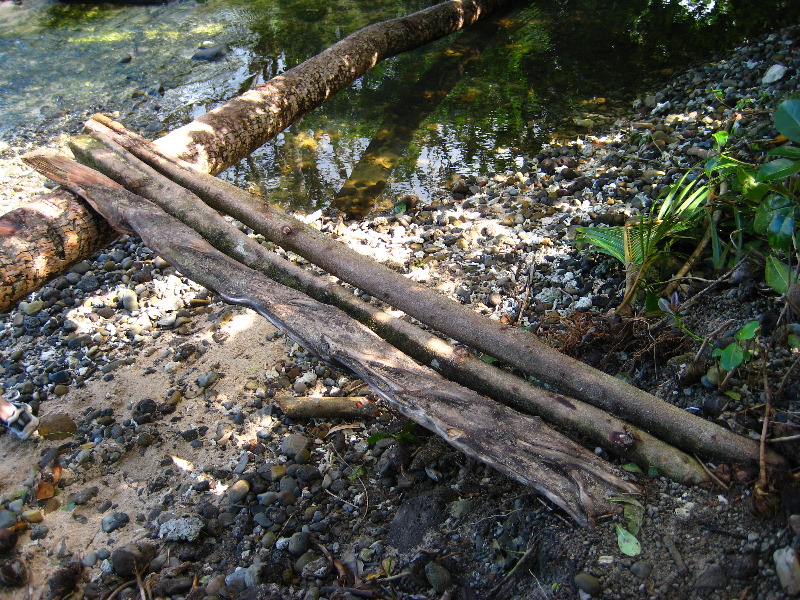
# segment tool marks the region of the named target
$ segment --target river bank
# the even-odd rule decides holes
[[[40,415],[46,437],[21,443],[8,434],[0,436],[1,527],[22,520],[29,525],[4,565],[31,568],[32,588],[44,597],[66,582],[79,581],[85,598],[97,598],[133,579],[131,555],[152,555],[146,585],[156,597],[228,598],[443,597],[452,582],[455,597],[558,598],[594,597],[783,598],[800,577],[790,558],[799,541],[788,521],[797,499],[789,488],[777,516],[765,519],[752,512],[751,471],[708,463],[728,488],[688,488],[658,477],[635,476],[645,488],[640,556],[621,555],[612,518],[590,531],[578,530],[537,495],[452,451],[436,437],[413,428],[420,447],[401,444],[405,423],[381,406],[381,416],[345,422],[290,420],[275,406],[273,398],[290,395],[357,395],[367,392],[358,380],[334,366],[321,364],[248,310],[224,306],[132,238],[124,238],[38,291],[1,319],[0,360],[4,390],[18,390]],[[303,217],[339,239],[434,286],[492,318],[519,322],[599,367],[618,374],[680,406],[746,431],[761,431],[755,408],[762,401],[755,377],[743,376],[733,384],[740,398],[720,407],[718,390],[680,373],[680,357],[697,349],[676,331],[650,338],[646,327],[621,337],[602,315],[619,302],[623,275],[614,261],[574,249],[578,225],[620,223],[653,201],[661,188],[703,161],[713,147],[712,135],[733,120],[752,141],[775,137],[769,116],[779,99],[800,89],[800,58],[797,28],[759,40],[675,77],[670,85],[642,98],[625,119],[582,121],[586,135],[524,158],[519,172],[463,175],[434,193],[431,203],[399,196],[406,210],[351,223],[321,212]],[[705,336],[731,318],[730,332],[756,318],[768,340],[781,305],[756,274],[746,274],[721,285],[686,317],[687,326]],[[3,196],[10,202],[45,187],[17,161],[21,145],[3,148]],[[770,361],[771,376],[779,382],[793,359],[779,344]],[[782,408],[791,415],[799,398],[793,384]],[[764,83],[776,64],[787,68],[777,80]],[[26,597],[26,586],[2,589],[12,597]],[[116,597],[139,596],[133,584]],[[692,285],[681,292],[687,299],[700,288]],[[709,279],[712,272],[699,268],[693,275]],[[370,444],[370,435],[396,434]],[[56,484],[53,496],[41,482]]]

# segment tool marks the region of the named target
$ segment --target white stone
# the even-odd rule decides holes
[[[765,85],[777,82],[783,78],[788,69],[786,66],[779,64],[775,64],[770,67],[767,71],[762,79],[762,84],[766,84]]]

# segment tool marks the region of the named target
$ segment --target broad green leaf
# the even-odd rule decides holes
[[[800,172],[800,161],[796,161],[786,158],[780,158],[763,165],[756,176],[756,181],[761,182],[773,181],[786,178],[796,173]]]
[[[643,474],[643,470],[637,465],[634,463],[628,463],[623,465],[622,464],[621,468],[626,471],[634,473]]]
[[[745,357],[745,350],[739,344],[734,342],[729,345],[718,353],[720,357],[720,366],[727,371],[731,371],[740,365],[743,361]]]
[[[737,401],[741,400],[741,395],[739,392],[731,391],[733,390],[729,390],[723,393],[725,395]]]
[[[398,214],[406,212],[408,206],[404,203],[399,203],[394,206],[394,213]]]
[[[787,158],[795,160],[800,160],[800,148],[793,146],[781,146],[772,149],[767,152],[767,156],[782,157]]]
[[[800,337],[796,334],[789,334],[787,337],[787,342],[791,348],[795,349],[800,348]]]
[[[371,445],[376,443],[382,439],[386,438],[389,434],[385,432],[378,432],[373,434],[367,438],[367,442]]]
[[[712,135],[716,143],[720,148],[724,147],[727,143],[729,137],[729,133],[725,131],[718,131]]]
[[[766,235],[770,246],[777,249],[787,249],[791,244],[797,208],[793,200],[779,194],[771,194],[762,200],[757,209],[754,221],[754,229],[758,234]]]
[[[790,99],[780,104],[776,110],[774,120],[775,126],[778,131],[794,142],[800,142],[800,100],[796,99]]]
[[[641,545],[634,535],[619,525],[617,523],[616,529],[618,545],[623,554],[633,557],[639,555],[641,552]]]
[[[750,200],[759,201],[769,192],[769,186],[764,183],[757,183],[754,175],[755,171],[742,168],[736,170],[737,180],[745,197]]]
[[[626,504],[623,510],[623,515],[625,519],[628,532],[633,535],[638,535],[639,531],[640,531],[644,515],[644,507],[640,505]]]
[[[358,465],[356,469],[355,469],[349,474],[347,476],[350,481],[354,480],[367,474],[362,465]]]
[[[488,355],[484,354],[479,358],[483,361],[487,363],[492,364],[499,361],[498,360],[498,359]]]
[[[661,304],[662,299],[666,302],[666,298],[659,298],[657,294],[655,294],[648,289],[644,301],[644,307],[648,314],[657,314],[661,312],[667,312]],[[667,308],[669,308],[669,302],[667,302]]]
[[[660,476],[659,475],[659,471],[656,467],[652,466],[651,465],[648,469],[647,476],[651,478]]]
[[[790,280],[789,266],[771,254],[766,260],[765,269],[765,281],[771,288],[779,294],[785,294],[788,292]],[[799,280],[796,272],[793,277],[796,283]]]
[[[656,312],[660,311],[667,314],[673,314],[674,312],[671,306],[669,301],[665,298],[659,298],[654,294],[648,290],[648,295],[647,300],[650,301],[651,300],[650,296],[652,295],[655,299],[655,307],[653,310],[648,310],[648,312]]]
[[[757,330],[759,327],[759,323],[757,320],[753,320],[744,325],[734,336],[734,338],[740,341],[753,339]]]

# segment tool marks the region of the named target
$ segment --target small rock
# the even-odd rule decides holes
[[[138,301],[138,297],[135,291],[128,289],[122,289],[118,294],[118,300],[125,310],[132,311],[139,309]]]
[[[592,596],[596,596],[599,595],[602,589],[600,584],[596,577],[588,573],[582,572],[575,575],[573,580],[576,586],[581,590]]]
[[[643,580],[647,579],[650,575],[653,569],[653,564],[645,561],[638,561],[630,567],[631,573],[638,578]]]
[[[218,374],[214,371],[210,371],[199,376],[196,381],[198,386],[203,389],[207,388],[211,386],[216,382],[218,378]]]
[[[289,539],[287,550],[292,556],[298,557],[307,552],[310,546],[310,533],[300,531],[292,535]]]
[[[717,589],[725,586],[728,582],[728,578],[723,569],[718,565],[712,565],[696,579],[693,585],[694,589]]]
[[[441,594],[448,590],[452,583],[452,577],[449,571],[439,563],[431,560],[425,567],[425,574],[428,581],[431,586],[437,593]]]
[[[195,515],[188,515],[176,519],[172,519],[163,523],[159,529],[159,537],[166,541],[177,542],[183,541],[188,542],[194,542],[199,538],[204,525],[203,520]]]
[[[800,594],[800,562],[793,548],[788,546],[777,550],[773,553],[773,559],[778,577],[783,588],[790,595],[794,596]]]
[[[775,64],[770,67],[765,74],[762,79],[762,84],[766,85],[777,82],[783,78],[786,73],[788,69],[786,66],[779,64]]]
[[[236,504],[243,500],[250,490],[250,485],[248,481],[244,479],[240,479],[228,488],[226,495],[227,499],[230,504]]]
[[[113,512],[103,517],[101,524],[102,530],[106,533],[110,533],[127,525],[130,520],[129,516],[123,512]]]
[[[213,61],[221,58],[228,54],[230,48],[225,44],[218,44],[213,46],[202,48],[196,51],[192,57],[193,60]]]
[[[288,456],[295,456],[299,451],[306,450],[310,442],[308,438],[301,434],[289,434],[282,439],[280,445],[280,452]]]

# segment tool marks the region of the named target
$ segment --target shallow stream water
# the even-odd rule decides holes
[[[280,204],[312,211],[332,201],[357,211],[373,205],[376,193],[385,205],[409,191],[427,199],[431,189],[460,173],[489,173],[517,169],[549,139],[592,133],[629,106],[631,99],[670,71],[761,32],[796,22],[800,9],[794,2],[764,0],[730,6],[707,1],[651,1],[606,2],[548,0],[519,5],[492,20],[383,63],[223,176]],[[359,28],[376,21],[401,16],[428,6],[430,2],[407,0],[174,0],[168,4],[127,6],[57,2],[52,0],[0,1],[0,138],[32,125],[45,131],[67,114],[112,111],[127,126],[153,137],[198,116],[228,99],[288,69]],[[229,51],[215,61],[192,60],[198,47],[225,44]]]

